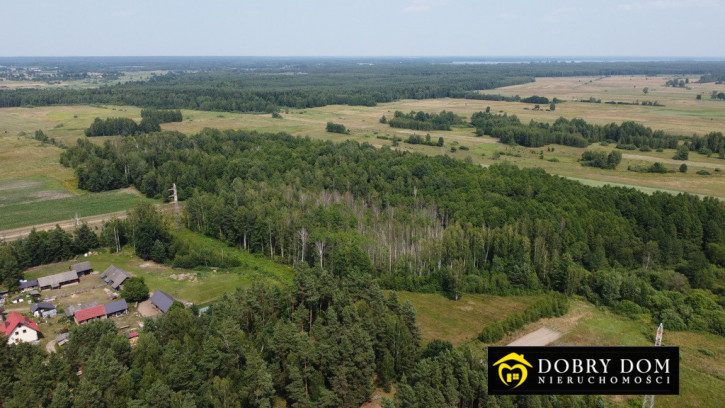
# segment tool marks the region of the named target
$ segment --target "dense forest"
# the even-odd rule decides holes
[[[188,228],[288,264],[324,267],[336,276],[373,273],[385,288],[418,291],[443,291],[455,299],[467,292],[508,294],[555,290],[568,294],[579,294],[594,302],[614,307],[627,300],[642,310],[651,310],[654,319],[664,319],[671,328],[706,330],[725,335],[725,296],[721,284],[725,255],[725,206],[719,200],[661,193],[649,195],[627,188],[592,188],[536,170],[522,170],[505,164],[486,169],[442,156],[433,158],[348,142],[338,145],[293,137],[207,129],[193,136],[170,132],[129,137],[97,146],[84,141],[63,153],[63,163],[76,169],[79,183],[86,179],[91,168],[107,169],[108,189],[132,184],[149,197],[164,197],[171,182],[178,184],[180,198],[186,200],[184,221]],[[103,190],[106,179],[97,179],[93,187]]]
[[[620,125],[613,123],[603,126],[588,123],[582,119],[575,118],[570,120],[561,117],[552,124],[531,120],[528,124],[524,124],[514,115],[492,113],[489,108],[484,112],[473,113],[470,123],[476,127],[476,135],[489,135],[500,139],[501,143],[510,144],[516,144],[528,147],[538,147],[550,144],[559,144],[577,147],[585,147],[592,143],[609,141],[615,143],[619,146],[633,146],[637,148],[647,147],[651,149],[664,148],[676,148],[681,137],[670,135],[660,130],[654,131],[650,128],[632,121],[626,121]],[[721,147],[717,140],[709,138],[706,144]]]
[[[181,122],[184,118],[179,110],[169,110],[141,109],[142,120],[138,125],[133,119],[127,118],[108,118],[104,120],[96,118],[89,128],[85,130],[85,135],[90,137],[97,136],[114,136],[118,135],[125,136],[132,135],[138,133],[149,133],[161,131],[160,124],[172,122]]]
[[[718,62],[674,62],[562,63],[558,62],[474,64],[458,64],[438,59],[402,60],[393,58],[362,61],[351,59],[284,59],[202,58],[186,61],[170,57],[140,59],[133,65],[134,59],[109,59],[115,69],[133,71],[143,69],[171,70],[167,74],[157,75],[146,81],[135,81],[89,89],[0,89],[0,107],[34,106],[101,103],[170,109],[188,109],[247,112],[275,112],[283,108],[305,108],[339,104],[371,106],[400,99],[422,99],[443,97],[485,99],[489,96],[474,91],[530,82],[536,77],[596,75],[719,74],[725,73],[725,64]],[[62,69],[69,70],[97,66],[101,63],[80,58],[66,60]],[[30,64],[44,62],[33,58],[17,59],[16,63]]]
[[[426,131],[435,130],[451,130],[451,126],[464,124],[464,118],[452,112],[446,112],[445,110],[437,114],[431,114],[421,111],[416,112],[414,111],[407,114],[400,111],[395,111],[394,117],[387,122],[391,127],[398,128],[403,128]]]

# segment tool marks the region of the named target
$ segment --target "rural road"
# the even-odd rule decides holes
[[[57,224],[62,229],[66,231],[73,231],[76,227],[76,221],[73,219],[65,220],[6,230],[0,232],[0,242],[8,242],[23,238],[29,235],[33,228],[38,231],[48,231],[54,229]],[[80,218],[81,223],[86,223],[92,230],[96,227],[102,228],[104,222],[108,221],[114,218],[123,219],[127,218],[127,211],[120,211],[115,212],[84,217]],[[157,206],[162,212],[170,212],[173,208],[173,203],[162,204]],[[182,203],[180,203],[180,208],[182,207]]]
[[[527,334],[508,344],[507,346],[546,346],[561,337],[562,333],[543,327],[535,331]]]

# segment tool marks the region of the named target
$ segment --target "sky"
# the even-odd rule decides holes
[[[725,57],[725,0],[417,0],[128,0],[120,1],[98,0],[0,0],[0,56],[631,56]]]

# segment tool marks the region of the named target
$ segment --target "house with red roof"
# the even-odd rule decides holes
[[[38,340],[41,333],[36,323],[32,320],[16,312],[12,312],[0,327],[0,334],[8,337],[7,344],[14,344],[22,342],[34,342]]]
[[[74,312],[74,318],[75,322],[79,325],[94,319],[106,319],[106,310],[104,305],[95,306]]]

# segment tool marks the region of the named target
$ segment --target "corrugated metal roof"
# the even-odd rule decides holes
[[[77,323],[79,323],[91,319],[100,317],[106,315],[106,311],[104,305],[99,305],[89,308],[85,309],[75,312],[74,316]]]
[[[122,269],[115,266],[116,265],[111,265],[100,276],[102,280],[115,289],[118,289],[123,282],[132,276],[129,273]]]
[[[79,273],[81,272],[92,271],[92,269],[91,265],[89,261],[87,261],[76,264],[70,266],[70,269]]]
[[[56,288],[65,283],[78,279],[78,273],[75,271],[68,271],[65,272],[49,276],[38,278],[38,284],[40,288],[43,288],[49,286],[53,288]]]
[[[157,290],[150,299],[152,303],[164,313],[167,313],[174,301],[174,298],[168,294],[160,290]]]
[[[38,280],[29,280],[31,281],[21,282],[19,285],[19,289],[22,290],[27,288],[34,287],[38,286]]]
[[[108,315],[128,310],[128,307],[126,302],[123,298],[119,300],[108,303],[104,305],[106,311],[106,315]]]
[[[67,317],[71,317],[78,311],[92,307],[97,306],[97,302],[93,301],[92,301],[85,304],[69,306],[69,307],[65,309],[65,314]]]

